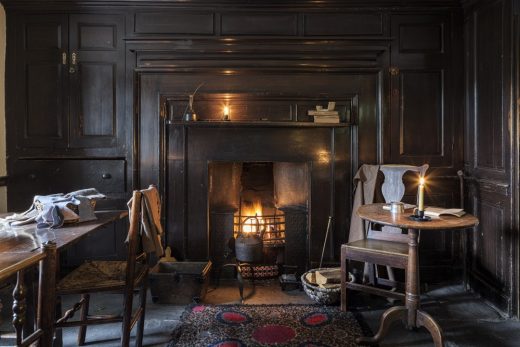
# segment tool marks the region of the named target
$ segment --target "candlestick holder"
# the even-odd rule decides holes
[[[419,210],[415,210],[413,215],[410,215],[408,218],[411,220],[421,222],[431,221],[432,218],[424,214],[424,210],[420,211]]]

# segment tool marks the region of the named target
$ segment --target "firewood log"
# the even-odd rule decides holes
[[[341,277],[341,272],[340,268],[330,268],[332,269],[320,270],[316,271],[316,284],[321,284],[340,283]]]

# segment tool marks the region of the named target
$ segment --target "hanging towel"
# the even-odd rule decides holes
[[[155,252],[157,256],[162,256],[164,252],[162,244],[162,237],[163,231],[160,218],[161,216],[161,201],[158,190],[154,185],[150,185],[148,189],[141,190],[142,195],[141,206],[141,234],[143,250],[148,253]],[[132,199],[127,204],[130,211],[132,204]]]

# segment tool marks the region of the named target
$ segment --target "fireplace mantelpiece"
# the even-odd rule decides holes
[[[377,144],[380,138],[378,129],[371,127],[377,121],[381,107],[378,101],[378,87],[381,82],[379,71],[357,72],[322,72],[319,79],[315,73],[251,70],[225,76],[214,70],[206,73],[154,72],[142,72],[138,74],[139,96],[139,117],[136,124],[138,144],[135,179],[141,186],[158,181],[166,202],[165,211],[168,243],[180,259],[203,260],[209,257],[209,236],[207,207],[208,161],[246,162],[306,162],[311,170],[311,198],[309,218],[309,260],[311,265],[319,261],[329,215],[334,215],[334,226],[327,246],[326,261],[339,260],[339,245],[346,240],[351,211],[351,183],[352,173],[360,162],[373,162],[378,156]],[[204,86],[204,93],[236,93],[253,90],[269,100],[279,102],[278,95],[290,105],[309,105],[302,96],[323,100],[340,100],[351,108],[341,124],[318,124],[307,121],[283,120],[262,121],[251,119],[244,121],[166,122],[171,118],[169,102],[176,99],[180,106],[172,107],[182,111],[188,100],[171,96],[191,93],[203,81],[214,80]]]

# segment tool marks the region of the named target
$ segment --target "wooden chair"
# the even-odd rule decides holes
[[[146,295],[148,279],[148,266],[146,262],[146,253],[138,253],[140,237],[140,214],[142,193],[134,190],[132,207],[130,213],[130,223],[128,235],[128,253],[126,261],[96,261],[86,262],[63,278],[57,285],[57,295],[79,294],[82,298],[56,322],[56,328],[79,326],[77,345],[84,345],[87,325],[122,322],[121,346],[129,346],[130,334],[133,326],[138,323],[135,346],[142,346],[145,315]],[[111,315],[93,316],[89,315],[89,306],[90,294],[97,292],[112,292],[124,294],[123,305],[123,311],[121,315]],[[133,296],[136,290],[139,290],[139,306],[134,313],[132,308]],[[79,320],[69,321],[80,308],[81,312]]]
[[[347,304],[347,289],[364,291],[369,293],[383,296],[394,299],[404,300],[404,294],[395,290],[401,285],[394,278],[393,268],[407,269],[408,260],[408,236],[402,233],[402,229],[385,226],[381,227],[368,223],[366,238],[362,240],[347,243],[341,246],[341,309],[345,312]],[[428,165],[419,166],[399,165],[382,165],[380,169],[386,177],[381,187],[385,202],[401,201],[405,192],[405,187],[402,179],[404,174],[409,171],[415,172],[422,177],[428,169]],[[368,285],[364,283],[347,282],[348,269],[347,260],[353,260],[367,263],[366,269],[369,277]],[[387,267],[387,278],[379,277],[377,265],[383,265]],[[383,285],[391,289],[379,288]]]

